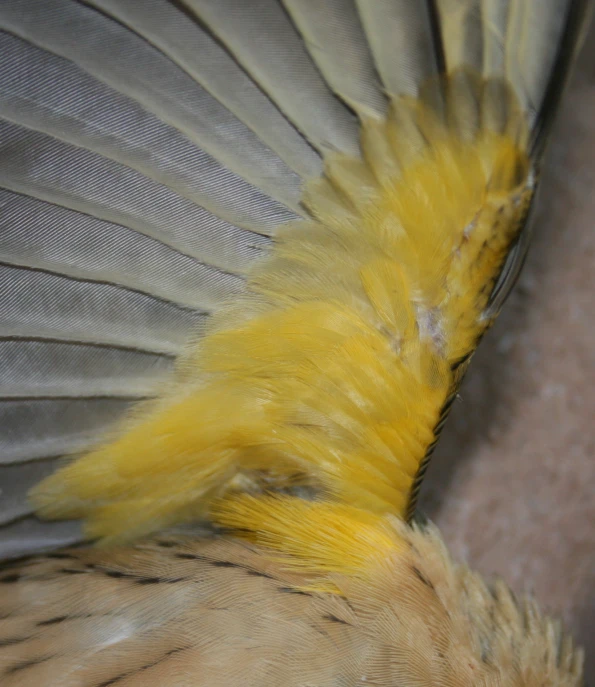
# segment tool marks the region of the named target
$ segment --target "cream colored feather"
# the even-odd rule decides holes
[[[3,687],[42,685],[46,687],[154,687],[260,686],[306,687],[418,685],[422,687],[497,687],[506,686],[580,687],[582,656],[549,620],[542,618],[532,601],[516,601],[501,582],[489,589],[474,573],[451,562],[435,529],[420,531],[395,523],[389,525],[396,536],[402,536],[406,549],[375,563],[363,577],[332,576],[338,592],[331,594],[308,590],[307,574],[287,571],[282,561],[272,561],[263,549],[219,539],[167,538],[108,553],[94,550],[69,550],[0,572],[0,672]]]

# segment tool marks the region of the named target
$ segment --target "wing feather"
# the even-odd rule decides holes
[[[4,0],[0,4],[0,412],[0,484],[0,557],[18,555],[33,549],[73,542],[81,535],[75,523],[45,524],[30,518],[24,495],[30,484],[53,468],[55,459],[94,447],[118,419],[139,400],[154,397],[171,378],[175,359],[211,315],[244,292],[245,277],[265,254],[281,226],[310,219],[302,201],[303,187],[340,153],[360,157],[361,118],[375,173],[383,182],[399,170],[393,154],[416,144],[409,140],[387,140],[384,119],[391,97],[419,95],[428,79],[460,67],[513,85],[531,120],[537,161],[591,5],[585,0],[207,0]],[[508,114],[501,87],[479,94],[478,79],[459,78],[451,84],[460,101],[466,103],[463,125],[478,126],[481,108],[506,121]],[[528,242],[524,233],[503,274],[494,307],[499,306],[513,282]],[[348,222],[351,210],[339,185],[318,196],[318,209],[334,204],[334,219]],[[341,181],[365,188],[370,177],[356,160]]]

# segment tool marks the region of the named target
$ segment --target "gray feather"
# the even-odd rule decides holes
[[[565,26],[569,9],[575,0],[511,0],[508,19],[509,27],[506,38],[506,74],[521,99],[522,104],[533,117],[539,112],[551,74],[552,67],[557,55],[556,49]]]
[[[450,71],[463,66],[473,69],[481,74],[483,69],[484,58],[482,5],[485,0],[437,0],[441,31],[446,67]],[[507,3],[500,0],[497,4],[502,8]]]
[[[57,522],[46,522],[31,518],[26,518],[11,523],[1,528],[0,557],[7,559],[18,558],[33,552],[51,551],[57,548],[69,546],[82,540],[81,523],[71,521]]]
[[[82,213],[7,191],[0,190],[0,260],[10,264],[53,272],[88,281],[114,284],[189,308],[206,312],[216,308],[221,302],[240,292],[244,283],[241,278],[221,272],[175,250],[162,242],[123,226],[99,220]]]
[[[497,77],[506,79],[513,87],[532,124],[540,124],[535,120],[541,110],[550,83],[557,78],[565,80],[566,66],[561,63],[558,75],[555,64],[560,57],[560,47],[565,31],[569,30],[568,21],[572,13],[577,14],[577,27],[570,28],[571,32],[578,29],[577,34],[571,33],[572,53],[581,44],[580,27],[588,23],[588,11],[593,4],[584,0],[482,0],[481,5],[484,49],[483,72],[486,77]],[[440,0],[449,4],[451,0]]]
[[[2,375],[0,379],[0,398],[24,398],[117,397],[127,399],[151,397],[157,393],[170,378],[173,362],[171,357],[149,353],[92,345],[73,344],[38,340],[0,340],[0,358],[2,362]]]
[[[4,0],[0,5],[0,27],[38,46],[69,59],[113,88],[136,100],[163,120],[182,131],[199,147],[246,180],[287,205],[295,203],[299,179],[256,135],[188,75],[139,36],[89,7],[67,0]]]
[[[0,526],[4,525],[32,513],[32,509],[27,500],[27,494],[31,488],[41,480],[51,474],[58,466],[59,460],[50,460],[16,465],[0,465],[0,485],[10,485],[10,488],[0,494],[2,501],[2,508],[0,512]]]
[[[17,123],[96,152],[131,167],[232,224],[251,230],[270,232],[280,224],[298,218],[293,212],[228,170],[175,129],[163,123],[136,103],[85,73],[69,61],[37,48],[11,35],[0,31],[0,52],[3,56],[0,66],[0,116]]]
[[[383,92],[357,11],[352,0],[283,0],[285,5],[301,34],[307,49],[333,91],[361,116],[383,116],[386,110],[387,100]]]
[[[205,264],[233,274],[245,274],[258,251],[269,243],[265,237],[233,226],[178,195],[168,188],[153,182],[134,170],[84,149],[67,144],[40,133],[0,120],[0,184],[8,189],[62,205],[111,222],[123,225],[159,240]]]
[[[287,17],[277,0],[253,0],[248,3],[243,0],[186,0],[186,4],[209,28],[220,40],[287,117],[318,151],[339,151],[355,155],[359,155],[359,133],[356,121],[349,111],[336,99],[313,63],[296,30]]]
[[[0,401],[0,425],[3,429],[0,439],[0,464],[8,464],[54,457],[76,453],[96,444],[105,430],[125,412],[131,407],[132,401],[128,399],[112,398],[74,398],[60,399],[8,399]]]
[[[404,94],[417,95],[420,84],[438,72],[439,66],[435,40],[432,29],[430,14],[425,0],[357,0],[357,5],[367,37],[373,53],[376,65],[387,92],[392,95]]]
[[[71,279],[45,272],[19,268],[0,264],[0,330],[2,337],[47,339],[135,348],[143,351],[176,355],[180,353],[190,334],[198,330],[205,316],[137,292],[111,285]]]
[[[316,176],[321,170],[320,158],[249,77],[207,31],[172,4],[166,3],[161,0],[90,0],[89,4],[102,9],[144,37],[177,64],[250,129],[292,169],[303,177]]]
[[[505,56],[506,38],[511,0],[482,0],[482,18],[483,34],[482,39],[484,48],[483,53],[483,75],[487,78],[504,78],[506,74],[506,61]]]

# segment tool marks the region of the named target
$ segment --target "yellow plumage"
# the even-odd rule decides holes
[[[443,408],[462,375],[457,366],[469,356],[488,323],[482,316],[510,244],[516,236],[533,190],[526,150],[526,127],[514,103],[505,122],[498,122],[480,96],[493,90],[492,84],[462,72],[426,88],[449,92],[443,113],[420,100],[405,97],[394,100],[386,119],[363,122],[363,160],[330,155],[324,178],[310,183],[304,201],[313,219],[280,230],[270,254],[253,269],[245,295],[217,317],[180,366],[178,384],[157,403],[140,411],[121,435],[49,477],[33,491],[33,500],[43,517],[85,518],[88,535],[108,543],[143,535],[175,523],[207,518],[244,531],[261,532],[263,511],[234,498],[234,492],[308,488],[323,502],[307,505],[312,523],[321,522],[332,507],[362,510],[348,525],[355,538],[369,514],[405,516],[416,475],[433,441]],[[295,502],[277,500],[274,519],[288,530],[295,524]],[[306,558],[312,544],[305,535],[290,548],[294,556]],[[459,81],[474,85],[462,101]],[[327,554],[335,563],[344,554],[340,548]],[[392,143],[378,157],[377,141]],[[311,527],[308,536],[316,539],[319,528]]]
[[[86,537],[99,544],[16,561],[0,571],[0,681],[10,687],[34,684],[67,687],[259,686],[580,687],[583,654],[529,601],[518,603],[501,583],[487,587],[479,577],[450,560],[435,528],[410,523],[423,473],[473,352],[502,302],[523,256],[526,221],[549,124],[587,13],[584,0],[321,0],[200,0],[136,2],[113,0],[0,2],[0,43],[11,57],[0,73],[0,129],[9,133],[0,164],[0,206],[8,205],[7,235],[10,332],[7,394],[21,394],[9,412],[8,461],[23,462],[13,480],[24,494],[37,459],[92,448],[47,477],[30,492],[32,504],[44,519],[82,519]],[[170,356],[177,358],[176,370],[152,401],[137,405],[117,431],[94,444],[97,429],[131,398],[148,397]],[[8,542],[9,555],[46,546],[34,527],[31,548]],[[19,503],[0,510],[1,519],[27,510]],[[194,339],[179,353],[195,321]]]
[[[259,545],[277,552],[280,564],[289,571],[299,571],[309,582],[309,590],[339,592],[333,582],[333,575],[339,573],[348,577],[369,579],[374,569],[393,556],[403,554],[407,547],[405,540],[395,523],[395,518],[373,514],[361,508],[337,503],[307,501],[298,497],[268,495],[257,497],[243,494],[224,498],[214,503],[211,513],[218,524]]]

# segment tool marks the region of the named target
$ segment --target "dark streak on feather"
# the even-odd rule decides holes
[[[77,557],[71,554],[60,552],[49,553],[44,555],[44,558],[50,559],[61,560],[77,560]]]
[[[99,684],[95,687],[109,687],[127,678],[149,669],[159,664],[165,660],[170,656],[177,653],[185,651],[191,647],[182,647],[180,648],[174,649],[167,652],[160,658],[152,663],[146,664],[133,671],[127,673],[123,673],[117,676]]]
[[[115,570],[108,570],[110,569],[101,571],[107,576],[114,579],[128,579],[138,584],[142,585],[161,584],[159,583],[171,584],[189,579],[186,577],[169,578],[167,577],[154,577],[156,576],[148,577],[142,576],[132,573]]]
[[[120,675],[103,682],[96,686],[97,687],[109,687],[114,684],[121,680],[125,679],[128,675],[129,674],[120,674]]]
[[[84,574],[86,574],[88,571],[85,569],[63,568],[62,568],[58,571],[61,573],[73,575]]]
[[[188,580],[188,577],[166,578],[153,577],[151,578],[139,578],[136,580],[137,584],[145,585],[162,583],[167,584],[173,584],[184,581]]]
[[[246,573],[251,576],[258,577],[274,580],[275,578],[271,575],[267,573],[260,571],[248,568],[245,568]]]
[[[12,637],[5,639],[0,639],[0,647],[10,646],[22,643],[28,641],[32,637],[28,636],[26,637]]]
[[[60,623],[68,619],[69,616],[65,615],[60,616],[56,616],[47,620],[37,622],[37,626],[39,627],[52,625]]]
[[[10,666],[4,671],[5,675],[13,675],[13,674],[42,663],[55,658],[55,655],[51,655],[20,662]]]
[[[21,578],[21,575],[18,573],[11,573],[0,578],[0,583],[7,584],[18,582]]]
[[[275,578],[270,574],[247,567],[244,565],[230,561],[212,560],[205,556],[199,554],[181,553],[176,553],[174,557],[184,560],[196,560],[208,563],[214,567],[229,568],[237,568],[244,571],[251,576],[264,578],[274,580]]]
[[[184,553],[177,553],[173,555],[178,559],[187,560],[197,560],[206,562],[210,562],[209,559],[204,556],[196,554]]]
[[[278,587],[277,590],[283,593],[286,593],[307,596],[312,596],[311,594],[299,589],[292,587]]]
[[[118,579],[126,577],[133,577],[133,575],[121,571],[113,570],[106,570],[102,571],[105,575],[111,578]]]
[[[433,590],[435,590],[435,588],[433,584],[416,566],[412,566],[412,570],[416,576],[422,583],[428,587]]]
[[[351,625],[347,621],[343,620],[332,614],[327,614],[322,616],[323,618],[328,620],[332,622],[339,623],[345,625]]]
[[[220,561],[216,560],[214,561],[210,561],[211,565],[215,567],[227,568],[231,568],[236,567],[241,568],[242,566],[230,561]]]

